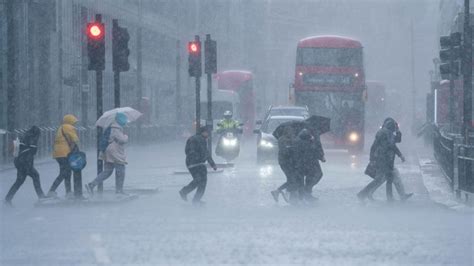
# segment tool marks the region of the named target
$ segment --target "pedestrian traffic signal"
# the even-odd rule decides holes
[[[87,49],[88,53],[89,61],[88,69],[97,71],[105,69],[105,27],[103,23],[99,22],[92,22],[87,24]]]
[[[188,71],[190,76],[193,77],[200,77],[202,74],[202,66],[201,68],[202,63],[201,48],[201,43],[199,39],[199,36],[196,36],[196,40],[188,43],[188,54],[189,52],[188,59],[189,66]]]
[[[130,70],[130,65],[128,59],[130,53],[130,49],[128,47],[128,43],[130,39],[130,36],[127,29],[123,27],[118,26],[118,21],[114,19],[113,23],[112,36],[113,37],[112,41],[113,63],[113,72],[122,72]]]
[[[442,62],[439,67],[442,78],[446,79],[450,79],[454,77],[459,77],[459,61],[461,58],[461,33],[456,32],[448,36],[442,36],[440,39],[440,43],[441,49],[439,53],[440,60]]]
[[[205,44],[205,73],[208,74],[217,73],[217,46],[216,41],[210,39],[209,33],[206,37]]]

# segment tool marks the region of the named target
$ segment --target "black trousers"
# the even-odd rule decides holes
[[[320,181],[323,175],[321,168],[319,164],[318,163],[315,167],[306,173],[304,183],[304,193],[307,194],[311,194],[312,192],[313,187]]]
[[[28,169],[17,168],[17,178],[15,182],[10,189],[5,198],[6,201],[11,201],[16,193],[25,181],[27,176],[31,177],[33,181],[34,188],[39,198],[44,197],[44,195],[40,182],[40,178],[39,174],[35,168],[31,167],[32,168]]]
[[[66,193],[70,193],[71,191],[71,173],[73,172],[69,165],[67,158],[58,158],[56,159],[59,165],[60,171],[59,175],[55,180],[52,185],[49,191],[55,191],[62,181],[64,180],[65,185]],[[81,172],[74,172],[74,192],[75,196],[82,196],[82,176]]]
[[[195,189],[197,188],[197,190],[194,196],[193,200],[194,202],[199,201],[200,201],[204,194],[206,188],[207,182],[207,169],[205,165],[201,165],[203,166],[199,166],[189,169],[190,174],[191,174],[193,179],[187,186],[183,187],[182,191],[187,195]]]
[[[298,188],[298,175],[296,170],[293,165],[287,164],[283,164],[283,162],[280,166],[286,177],[287,181],[277,189],[281,191],[285,189],[289,191],[290,192],[296,191]]]

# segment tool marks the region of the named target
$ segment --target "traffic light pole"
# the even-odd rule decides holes
[[[213,127],[212,108],[212,75],[211,73],[207,73],[207,120],[206,127],[207,125],[210,132],[209,131],[208,145],[208,149],[211,155],[212,153],[212,131]]]
[[[102,85],[103,78],[103,74],[102,70],[97,70],[96,73],[96,89],[97,111],[97,119],[98,119],[102,116],[103,112],[103,98],[102,100],[103,92],[103,83]],[[102,172],[103,168],[103,161],[99,159],[99,153],[100,139],[102,135],[102,129],[101,127],[97,127],[97,173],[98,175]],[[99,183],[98,188],[99,193],[103,193],[103,182]]]
[[[97,112],[97,120],[102,116],[103,112],[103,74],[102,70],[96,70],[96,90]],[[99,157],[99,153],[100,139],[102,135],[102,129],[101,127],[97,127],[97,174],[99,175],[103,170],[103,162]],[[98,185],[98,192],[101,193],[103,192],[103,184],[101,181]],[[96,21],[101,23],[102,22],[102,18],[101,14],[96,14]]]
[[[121,103],[120,102],[120,72],[118,71],[114,71],[114,107],[116,108],[120,107]]]
[[[470,144],[470,140],[469,136],[472,125],[473,118],[472,117],[472,34],[470,24],[470,5],[469,0],[465,0],[464,3],[464,38],[463,46],[464,50],[463,79],[463,122],[462,133],[464,137],[464,142],[468,145]]]
[[[455,75],[454,75],[451,70],[449,84],[450,91],[449,89],[449,108],[450,132],[453,133],[454,133],[455,116],[454,115],[454,81]],[[452,57],[450,60],[450,67],[452,71],[454,68],[454,61]],[[453,46],[451,44],[451,51],[453,50]]]
[[[201,126],[200,121],[201,114],[200,97],[200,77],[195,77],[195,81],[196,99],[196,133],[198,132]]]

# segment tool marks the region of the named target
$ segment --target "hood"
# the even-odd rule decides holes
[[[32,126],[29,130],[25,132],[25,137],[32,138],[38,138],[40,135],[40,129],[36,126]]]
[[[63,119],[63,124],[67,124],[72,125],[74,126],[78,121],[78,120],[74,115],[70,114],[66,115],[65,115]]]
[[[389,117],[385,119],[382,127],[391,131],[396,131],[398,127],[397,123],[393,118]]]

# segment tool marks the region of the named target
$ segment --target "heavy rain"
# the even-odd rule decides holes
[[[474,265],[474,126],[472,97],[474,2],[469,0],[0,0],[0,223],[0,265],[291,265]]]

